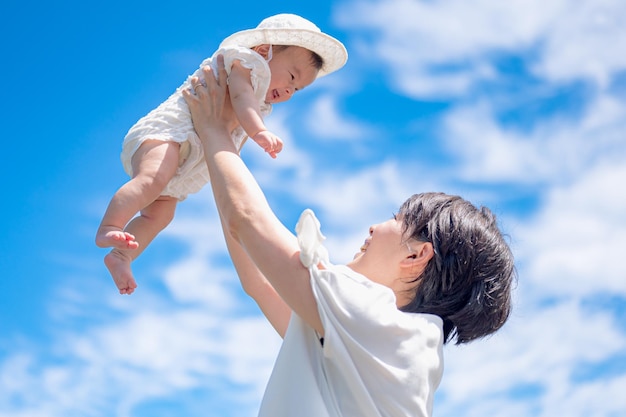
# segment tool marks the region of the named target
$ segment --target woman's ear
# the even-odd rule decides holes
[[[413,270],[415,268],[423,270],[434,255],[434,250],[431,242],[418,242],[410,244],[411,251],[401,262],[401,267]]]
[[[266,44],[261,44],[263,45],[259,45],[252,48],[255,52],[259,53],[263,58],[268,59],[271,46],[272,45]]]

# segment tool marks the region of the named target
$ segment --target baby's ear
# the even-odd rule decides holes
[[[254,51],[258,53],[266,59],[268,58],[271,46],[272,45],[266,44],[261,44],[263,45],[258,45],[252,48]]]

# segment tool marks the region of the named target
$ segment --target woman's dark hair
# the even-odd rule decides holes
[[[324,61],[322,57],[317,53],[307,49],[310,53],[310,64],[318,71],[322,69],[324,65]],[[293,45],[272,45],[274,53],[278,53],[287,49]]]
[[[460,197],[437,193],[415,194],[404,202],[397,215],[403,222],[404,238],[433,243],[434,255],[421,275],[414,280],[418,283],[415,298],[401,309],[402,311],[433,314],[442,318],[445,344],[456,337],[456,345],[489,335],[502,327],[510,315],[512,286],[516,276],[512,253],[497,226],[495,216],[487,207],[478,208]]]

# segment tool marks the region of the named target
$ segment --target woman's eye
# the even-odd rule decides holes
[[[397,221],[398,219],[397,220],[397,215],[396,213],[392,213],[392,218]]]

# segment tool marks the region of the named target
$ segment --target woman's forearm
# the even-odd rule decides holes
[[[289,321],[291,313],[291,309],[282,299],[270,283],[263,275],[252,261],[239,242],[235,241],[230,233],[224,233],[225,240],[228,248],[231,259],[239,277],[242,287],[246,293],[253,298],[267,319],[281,337],[284,337]]]
[[[309,271],[300,263],[297,239],[276,217],[270,208],[258,184],[239,156],[229,136],[225,130],[221,132],[209,129],[204,131],[206,138],[203,143],[214,196],[223,224],[225,234],[230,234],[234,242],[238,242],[254,264],[289,307],[314,328],[320,335],[324,334],[316,303],[309,281]],[[280,333],[283,325],[272,323]]]
[[[299,246],[296,238],[275,216],[256,180],[241,159],[226,127],[232,113],[229,100],[225,100],[226,92],[226,79],[223,63],[217,82],[208,68],[206,73],[207,87],[198,86],[197,80],[193,85],[198,87],[196,97],[185,91],[184,95],[189,105],[196,131],[201,140],[210,177],[215,200],[223,225],[225,234],[229,235],[242,246],[249,258],[289,307],[319,333],[323,336],[323,329],[309,280],[309,271],[301,263],[299,257]]]

